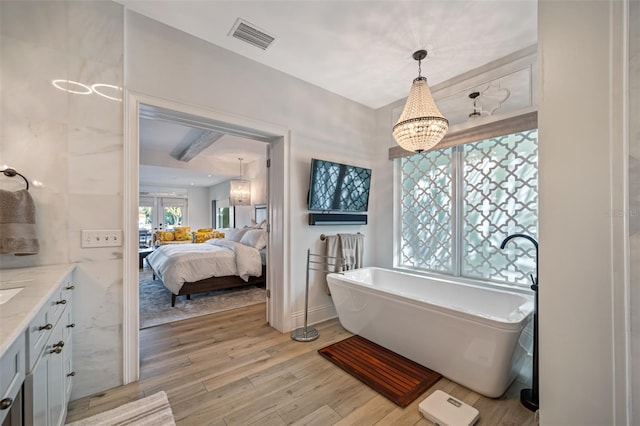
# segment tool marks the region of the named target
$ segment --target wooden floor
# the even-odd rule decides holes
[[[268,326],[265,321],[265,304],[260,304],[146,329],[140,331],[141,378],[138,382],[74,401],[69,404],[67,422],[75,421],[162,390],[166,391],[177,425],[354,425],[432,425],[419,413],[418,404],[432,392],[438,388],[480,410],[480,425],[535,425],[534,414],[521,406],[518,400],[521,383],[515,382],[501,399],[488,399],[444,378],[406,408],[400,408],[317,354],[318,349],[352,335],[340,326],[336,319],[316,325],[321,337],[314,342],[304,343],[292,341],[288,334],[282,334]]]

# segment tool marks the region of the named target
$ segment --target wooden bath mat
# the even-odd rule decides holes
[[[434,384],[442,377],[439,373],[435,372],[362,337],[356,335],[318,350],[321,355],[358,379],[386,398],[403,408],[407,406]]]

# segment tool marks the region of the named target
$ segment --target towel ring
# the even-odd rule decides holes
[[[2,172],[5,176],[10,177],[14,177],[17,175],[21,177],[25,182],[27,192],[29,189],[29,182],[24,175],[20,174],[16,170],[11,168],[7,168],[7,169],[2,170]]]

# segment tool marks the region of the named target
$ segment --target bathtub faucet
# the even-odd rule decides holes
[[[501,249],[504,249],[507,243],[511,240],[515,238],[524,238],[530,241],[534,245],[536,254],[535,253],[535,258],[536,270],[535,277],[531,275],[532,284],[531,289],[537,292],[538,288],[538,242],[532,237],[528,235],[524,234],[512,234],[505,238],[502,242],[500,246]]]
[[[539,364],[538,355],[538,271],[538,242],[533,238],[525,234],[512,234],[504,239],[501,244],[500,248],[504,249],[507,243],[512,239],[520,237],[529,240],[535,247],[536,253],[535,257],[536,269],[536,274],[534,278],[531,274],[532,284],[531,288],[534,292],[533,328],[533,352],[532,385],[531,389],[522,389],[520,396],[521,403],[530,410],[536,412],[539,408],[539,385],[538,368]]]

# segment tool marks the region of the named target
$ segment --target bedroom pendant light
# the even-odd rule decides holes
[[[393,128],[393,136],[399,146],[406,150],[419,153],[431,149],[441,141],[448,129],[448,121],[439,111],[432,97],[426,78],[421,76],[421,62],[427,55],[427,50],[420,50],[413,53],[413,58],[418,61],[418,77],[414,79],[403,111],[398,121]]]
[[[237,158],[240,162],[240,179],[234,179],[230,181],[230,206],[245,206],[251,204],[251,181],[242,178],[242,162],[243,158]]]

